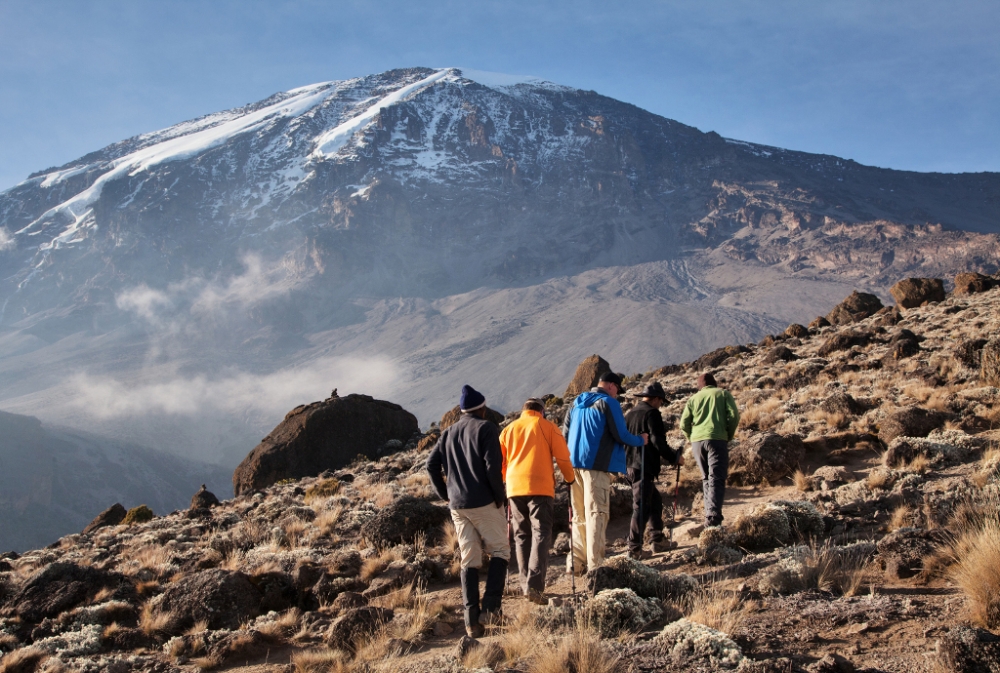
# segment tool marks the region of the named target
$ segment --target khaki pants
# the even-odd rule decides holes
[[[578,574],[584,570],[592,571],[601,566],[604,560],[606,547],[606,530],[609,518],[610,500],[610,473],[602,471],[574,468],[575,480],[571,487],[572,509],[573,507],[572,532],[573,538],[572,559]],[[568,560],[566,569],[570,569]]]
[[[504,508],[498,508],[492,503],[482,507],[469,509],[452,509],[451,513],[458,537],[462,569],[471,568],[481,568],[484,549],[489,556],[510,560],[510,549],[507,532],[507,523]]]

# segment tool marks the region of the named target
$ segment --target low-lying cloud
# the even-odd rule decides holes
[[[327,398],[333,388],[339,388],[339,393],[360,392],[376,396],[385,396],[402,380],[397,366],[385,358],[320,358],[306,364],[266,374],[236,372],[216,378],[201,375],[188,377],[177,376],[156,382],[129,382],[110,377],[78,373],[68,383],[73,392],[71,405],[83,409],[103,420],[152,414],[163,414],[176,416],[247,415],[278,417],[298,405]]]
[[[6,227],[0,227],[0,252],[12,249],[16,246],[16,238],[10,233]]]

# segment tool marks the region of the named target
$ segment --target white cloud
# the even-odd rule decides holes
[[[375,396],[390,395],[401,379],[397,366],[385,358],[320,358],[306,364],[263,375],[240,372],[214,379],[205,376],[177,377],[154,383],[130,383],[109,377],[80,374],[69,380],[73,407],[83,408],[100,419],[128,417],[147,414],[161,414],[203,417],[219,412],[238,415],[259,414],[270,416],[284,413],[300,404],[326,398],[334,387],[343,395],[356,391]]]
[[[119,309],[134,312],[145,320],[155,321],[163,309],[173,308],[173,303],[167,293],[150,288],[144,283],[119,294],[116,298],[116,304]]]

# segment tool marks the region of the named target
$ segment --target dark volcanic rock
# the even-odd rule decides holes
[[[34,623],[46,618],[56,616],[91,599],[102,589],[112,589],[116,598],[132,602],[138,600],[133,583],[122,575],[91,567],[79,566],[72,563],[59,562],[50,564],[32,576],[9,601],[9,611],[26,622]]]
[[[754,435],[742,441],[730,444],[728,483],[736,485],[752,485],[766,481],[773,484],[792,473],[799,468],[805,453],[804,443],[798,435],[781,435],[771,432],[767,432]]]
[[[991,277],[975,272],[957,274],[954,283],[954,295],[972,294],[986,291],[998,285],[998,281]]]
[[[89,534],[102,527],[117,525],[123,521],[127,512],[121,503],[116,503],[96,516],[82,531],[83,534]]]
[[[793,323],[788,326],[784,332],[784,335],[791,338],[807,338],[809,334],[808,328],[800,324]]]
[[[897,437],[903,436],[910,437],[925,437],[933,430],[943,425],[947,417],[942,413],[930,411],[917,407],[907,407],[888,416],[879,426],[879,438],[887,444]]]
[[[861,320],[874,314],[885,306],[876,295],[854,291],[851,295],[835,307],[825,318],[833,325],[849,324]]]
[[[979,370],[981,362],[981,351],[989,340],[980,338],[978,339],[968,339],[960,341],[955,348],[955,356],[966,368]]]
[[[217,569],[212,569],[191,574],[168,586],[165,592],[153,601],[156,612],[174,614],[176,628],[184,629],[201,620],[206,620],[210,629],[237,629],[242,622],[259,614],[262,594],[243,573]]]
[[[457,405],[443,415],[439,423],[439,430],[442,431],[457,422],[461,416],[461,407]],[[486,406],[486,420],[490,421],[499,426],[504,420],[504,415]]]
[[[212,492],[208,491],[205,484],[202,484],[200,490],[191,498],[190,509],[204,509],[214,507],[220,504],[218,499]]]
[[[818,329],[831,326],[830,322],[827,318],[822,316],[819,316],[809,323],[808,328],[811,329]]]
[[[885,572],[886,579],[894,581],[914,576],[922,570],[924,559],[930,556],[944,541],[944,535],[937,531],[929,531],[910,528],[903,528],[887,535],[877,542],[877,559]]]
[[[835,392],[823,400],[819,405],[821,409],[830,413],[839,413],[847,416],[863,414],[867,409],[849,394],[845,392]]]
[[[826,356],[838,350],[847,350],[855,346],[863,346],[868,344],[871,339],[870,335],[863,333],[839,333],[832,336],[825,341],[817,352],[821,356]]]
[[[593,354],[582,361],[578,366],[575,373],[564,394],[564,398],[570,398],[588,390],[597,385],[600,377],[604,374],[612,371],[609,363],[597,354]]]
[[[943,280],[936,278],[908,278],[898,282],[890,288],[890,292],[900,308],[906,309],[917,307],[928,301],[937,302],[945,300],[945,294]]]
[[[233,483],[235,495],[267,487],[283,479],[318,475],[326,470],[335,470],[348,464],[360,454],[372,458],[377,456],[388,441],[395,440],[405,443],[418,429],[417,418],[398,405],[357,393],[343,397],[331,397],[324,401],[297,407],[247,456],[234,472]]]
[[[695,370],[700,373],[717,367],[731,357],[739,356],[740,354],[750,352],[745,346],[725,346],[703,355],[694,361],[693,365]]]
[[[953,627],[937,644],[938,670],[947,673],[1000,673],[1000,637],[981,629],[961,625]]]
[[[389,506],[377,512],[375,516],[362,525],[360,533],[369,543],[378,548],[412,542],[418,533],[427,533],[442,525],[450,516],[448,508],[434,505],[427,501],[411,496],[403,496],[393,501]]]
[[[392,609],[365,606],[349,610],[336,619],[331,625],[326,637],[327,644],[334,648],[353,650],[361,639],[367,638],[382,626],[392,621],[394,614]]]
[[[797,359],[798,356],[788,347],[779,345],[771,349],[762,360],[763,363],[769,364],[781,361],[787,362]]]

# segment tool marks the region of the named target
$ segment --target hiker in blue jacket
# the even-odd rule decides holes
[[[568,571],[586,572],[596,570],[604,561],[606,541],[606,529],[609,517],[611,472],[626,473],[626,457],[625,446],[644,446],[648,440],[648,434],[634,435],[629,432],[617,396],[621,390],[622,378],[610,372],[601,376],[597,387],[578,395],[565,418],[563,429],[569,447],[575,478],[571,486],[573,548],[567,566]]]

